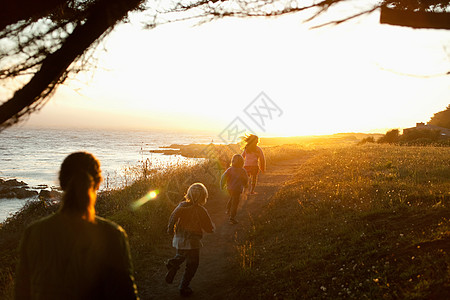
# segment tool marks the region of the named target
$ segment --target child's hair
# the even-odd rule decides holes
[[[185,196],[185,198],[188,202],[192,202],[194,204],[202,205],[206,204],[208,196],[208,191],[206,187],[201,183],[194,183],[189,187]]]
[[[253,134],[251,134],[243,137],[243,141],[246,143],[245,148],[248,152],[257,152],[257,148],[256,148],[259,141],[259,137]]]
[[[232,156],[231,164],[233,167],[242,168],[244,165],[244,159],[241,154],[236,154]]]
[[[102,179],[100,167],[100,163],[92,154],[85,152],[75,152],[66,157],[62,163],[59,175],[60,186],[64,192],[61,210],[81,215],[86,215],[90,221],[95,217],[95,211],[92,206],[92,200],[95,200],[95,195],[92,195],[92,189],[96,191],[99,187],[100,183]]]

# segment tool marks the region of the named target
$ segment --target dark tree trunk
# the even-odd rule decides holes
[[[19,117],[23,114],[22,110],[32,107],[59,83],[71,63],[75,61],[77,57],[81,56],[97,39],[132,10],[138,6],[141,0],[101,0],[94,6],[85,23],[76,27],[72,34],[66,39],[60,49],[59,49],[45,59],[40,69],[25,86],[16,92],[13,97],[0,106],[0,127],[4,127],[17,122]]]

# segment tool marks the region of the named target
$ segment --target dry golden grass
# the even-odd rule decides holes
[[[264,147],[268,165],[307,154],[310,158],[274,198],[261,217],[255,220],[246,240],[236,246],[236,265],[240,267],[241,287],[236,287],[242,297],[254,298],[315,299],[341,299],[345,298],[364,299],[412,299],[450,296],[449,259],[447,253],[450,249],[450,224],[448,203],[450,199],[450,148],[404,147],[384,145],[342,146],[337,145],[306,147],[298,145]],[[98,214],[113,220],[123,226],[128,233],[139,287],[145,285],[145,276],[160,267],[164,254],[160,245],[166,244],[165,228],[168,216],[177,203],[182,199],[187,188],[193,182],[204,182],[213,197],[219,190],[218,182],[232,155],[241,149],[214,145],[204,156],[212,159],[194,165],[180,161],[159,171],[144,163],[129,168],[124,188],[108,190],[99,195],[97,206]],[[42,203],[30,205],[0,227],[0,299],[10,299],[13,279],[17,245],[24,228],[32,221],[53,211],[57,208]],[[159,195],[154,199],[148,195],[153,190]],[[204,154],[205,148],[198,148]]]
[[[261,217],[256,220],[243,245],[252,245],[252,267],[242,267],[241,278],[243,296],[256,298],[305,299],[391,299],[444,298],[450,296],[450,259],[446,253],[450,250],[450,222],[449,218],[450,184],[450,148],[404,147],[384,145],[366,145],[355,147],[333,147],[319,150],[303,165],[298,174],[280,190]],[[238,255],[238,263],[243,254]]]
[[[161,253],[156,250],[162,244],[167,244],[166,228],[168,217],[175,206],[182,200],[189,185],[195,182],[201,182],[206,185],[212,198],[219,192],[219,180],[224,170],[229,166],[232,155],[241,151],[237,145],[197,145],[191,148],[197,152],[191,154],[197,157],[202,157],[195,163],[183,159],[175,160],[168,164],[144,161],[132,166],[127,167],[120,178],[108,178],[112,181],[121,181],[121,188],[111,188],[99,193],[96,206],[97,214],[112,220],[124,227],[128,234],[139,286],[143,285],[145,273],[150,273],[160,267],[162,259],[166,253]],[[30,203],[14,216],[3,223],[0,228],[0,299],[11,299],[18,245],[23,231],[30,223],[57,210],[58,206],[43,202]],[[266,151],[268,163],[291,157],[302,150],[297,147],[286,147],[284,152],[275,147]],[[152,191],[156,193],[157,197],[153,199],[148,194]]]

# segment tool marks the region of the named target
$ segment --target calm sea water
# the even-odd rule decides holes
[[[155,165],[163,165],[174,160],[183,160],[194,161],[178,156],[168,156],[150,153],[149,151],[173,144],[208,143],[212,141],[213,135],[190,134],[144,131],[96,130],[74,129],[37,129],[14,127],[0,132],[0,178],[5,179],[14,178],[25,182],[32,187],[43,184],[53,188],[58,186],[57,178],[60,165],[65,157],[69,154],[76,151],[87,151],[93,153],[101,162],[103,176],[108,178],[108,186],[121,185],[121,177],[126,167],[137,165],[141,161],[148,159]],[[0,198],[0,222],[4,221],[10,214],[15,212],[22,207],[26,200]]]

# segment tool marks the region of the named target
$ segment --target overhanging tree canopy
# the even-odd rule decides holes
[[[307,10],[313,11],[312,19],[327,11],[330,7],[350,0],[289,1],[273,0],[262,1],[256,0],[216,1],[194,0],[190,1],[98,0],[48,0],[44,1],[26,0],[2,0],[0,15],[0,79],[4,82],[13,79],[21,79],[24,83],[17,88],[10,99],[0,99],[0,130],[16,123],[34,111],[40,109],[59,85],[72,73],[84,68],[90,50],[118,24],[126,21],[129,12],[144,12],[147,17],[147,29],[164,23],[189,19],[198,19],[201,23],[224,17],[264,17],[277,16]],[[381,8],[381,23],[419,28],[436,28],[449,29],[450,25],[449,11],[450,0],[389,0],[382,2],[369,3],[365,8],[349,12],[348,16],[323,25],[339,23],[374,11]]]
[[[448,105],[446,109],[437,113],[435,113],[428,123],[429,125],[433,125],[442,127],[450,129],[450,105]]]

